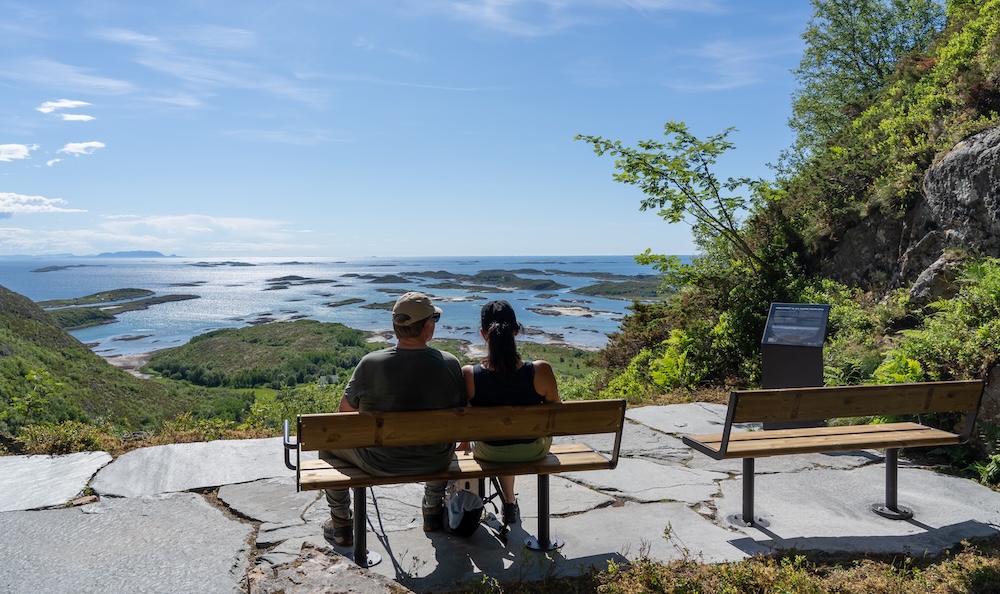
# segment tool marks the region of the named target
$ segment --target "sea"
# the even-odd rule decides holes
[[[77,298],[120,288],[148,289],[158,296],[174,294],[195,295],[199,298],[153,305],[147,309],[121,313],[113,323],[72,331],[72,335],[104,357],[150,352],[184,344],[194,336],[217,329],[304,318],[337,323],[386,337],[392,334],[388,309],[363,306],[394,301],[400,293],[411,290],[424,291],[444,310],[434,338],[451,338],[482,344],[478,331],[480,308],[490,299],[504,299],[512,304],[525,331],[518,339],[574,346],[594,351],[606,345],[609,333],[616,332],[632,301],[575,294],[572,290],[604,280],[608,274],[624,277],[654,274],[651,268],[637,264],[632,256],[490,257],[375,257],[348,259],[296,258],[260,258],[221,260],[167,257],[143,258],[93,257],[0,257],[0,285],[36,301]],[[441,288],[447,274],[472,275],[484,270],[505,270],[525,279],[549,279],[567,287],[553,290],[512,290],[500,293],[483,291],[482,287]]]

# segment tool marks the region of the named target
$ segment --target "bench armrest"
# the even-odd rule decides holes
[[[284,435],[283,439],[284,455],[284,462],[287,468],[291,470],[297,470],[297,464],[293,464],[291,461],[291,451],[298,451],[297,445],[297,441],[293,442],[290,437],[289,424],[289,419],[284,419]]]

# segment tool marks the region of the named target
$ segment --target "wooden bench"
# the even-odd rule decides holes
[[[365,488],[377,485],[446,480],[463,480],[508,475],[538,475],[538,535],[524,541],[530,549],[551,550],[564,544],[549,534],[549,474],[615,468],[618,461],[626,406],[624,399],[580,401],[515,407],[475,407],[403,412],[355,412],[299,415],[297,421],[297,439],[290,438],[286,419],[284,445],[286,466],[296,471],[297,490],[348,488],[353,490],[355,562],[363,566],[375,565],[381,558],[366,551]],[[553,444],[548,455],[539,461],[520,463],[493,463],[476,460],[470,453],[457,452],[449,468],[438,473],[386,477],[370,475],[351,463],[337,459],[302,459],[302,452],[386,446],[409,446],[468,441],[496,440],[585,435],[614,433],[614,444],[609,456],[583,443]],[[294,465],[290,459],[292,450],[296,453]]]
[[[912,517],[912,510],[897,505],[897,452],[899,448],[965,444],[973,430],[983,391],[983,381],[974,380],[885,385],[748,390],[731,392],[725,423],[721,434],[681,436],[685,444],[715,459],[743,459],[743,492],[742,513],[728,517],[730,523],[740,526],[769,526],[766,521],[754,515],[754,459],[763,457],[794,454],[874,449],[885,449],[885,503],[871,505],[872,511],[890,519],[907,519]],[[876,424],[852,424],[742,432],[733,431],[734,425],[748,423],[811,421],[877,416],[895,416],[917,414],[917,421]],[[919,414],[960,412],[965,414],[962,433],[958,434],[924,425]]]

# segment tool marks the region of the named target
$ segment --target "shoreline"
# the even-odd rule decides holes
[[[97,354],[108,363],[141,379],[149,379],[153,376],[141,372],[142,367],[147,365],[152,356],[161,350],[174,347],[166,347],[166,348],[137,353],[104,355]],[[462,355],[470,359],[477,359],[486,356],[486,345],[463,339],[451,338],[442,338],[437,340],[458,343],[458,349]],[[392,331],[372,332],[368,341],[382,343],[389,346],[393,337]],[[585,348],[580,346],[558,341],[552,341],[544,344],[569,348]]]

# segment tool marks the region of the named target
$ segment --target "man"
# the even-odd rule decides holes
[[[465,386],[460,364],[456,357],[428,346],[442,311],[425,295],[418,292],[408,292],[397,299],[392,311],[393,327],[398,342],[395,346],[367,354],[359,362],[346,388],[339,408],[341,412],[397,411],[435,409],[466,406]],[[362,448],[322,452],[324,457],[332,456],[351,462],[372,475],[389,476],[443,471],[450,465],[456,447],[453,443],[425,446]],[[324,535],[327,540],[341,546],[351,546],[353,541],[350,493],[348,489],[326,490],[332,518],[324,525]],[[443,527],[442,507],[447,481],[426,482],[422,506],[424,530],[429,533]]]

